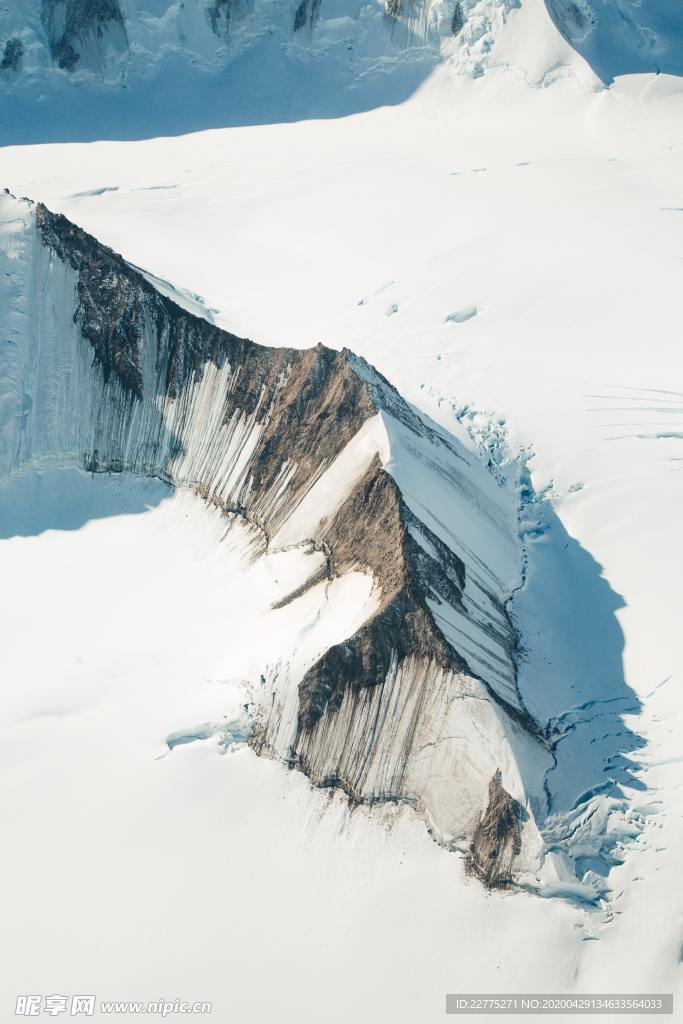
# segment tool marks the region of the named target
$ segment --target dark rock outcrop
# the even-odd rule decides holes
[[[298,32],[306,28],[311,32],[319,15],[322,0],[301,0],[296,10],[293,25],[293,31]]]
[[[20,64],[24,49],[22,41],[18,38],[10,38],[5,44],[2,58],[0,61],[0,70],[10,70],[18,68]]]
[[[96,67],[101,63],[103,47],[108,42],[117,49],[125,49],[127,42],[124,20],[118,0],[42,0],[41,18],[48,40],[53,61],[63,70],[72,71],[81,66]]]
[[[451,22],[451,32],[454,36],[459,34],[465,24],[465,19],[463,10],[460,2],[456,2]]]
[[[511,885],[514,879],[513,870],[515,860],[521,852],[521,841],[522,825],[527,816],[523,807],[503,788],[501,773],[498,769],[489,783],[488,806],[474,830],[467,862],[468,869],[488,887],[506,887]]]
[[[125,391],[139,401],[143,401],[143,333],[152,324],[155,337],[155,392],[178,400],[209,363],[221,368],[227,364],[238,369],[237,377],[225,402],[222,422],[227,423],[235,412],[256,417],[263,427],[259,448],[250,468],[254,479],[247,499],[236,501],[235,510],[245,512],[269,534],[275,531],[290,509],[375,410],[367,385],[353,371],[345,354],[322,347],[301,350],[266,348],[220,329],[174,304],[120,257],[64,218],[39,205],[36,212],[43,241],[76,271],[78,301],[74,319],[92,347],[94,364],[100,367],[106,383],[113,375]],[[286,499],[277,509],[270,508],[267,499],[286,461],[297,465]],[[204,479],[196,484],[210,486]]]
[[[215,0],[207,7],[207,13],[212,29],[216,35],[226,34],[229,29],[232,13],[232,9],[234,5],[234,0]]]
[[[456,560],[456,571],[453,575],[414,542],[407,530],[410,515],[391,476],[385,472],[376,458],[366,474],[340,509],[331,524],[325,526],[317,538],[328,552],[331,572],[339,576],[354,570],[371,571],[382,591],[382,603],[372,619],[351,639],[330,649],[305,675],[300,686],[299,732],[294,755],[304,757],[307,734],[325,712],[338,710],[344,691],[379,685],[386,679],[393,658],[400,664],[411,655],[432,658],[444,669],[466,670],[465,662],[446,642],[436,627],[426,602],[427,595],[433,592],[429,568],[434,570],[435,586],[445,586],[451,600],[457,603],[464,565]]]

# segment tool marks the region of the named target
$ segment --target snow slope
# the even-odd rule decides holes
[[[2,894],[5,922],[0,990],[2,1020],[12,1020],[17,992],[95,992],[100,999],[211,999],[215,1019],[319,1021],[322,1006],[328,1020],[440,1020],[445,988],[467,980],[490,984],[490,972],[532,987],[540,968],[558,985],[571,980],[574,930],[581,912],[524,897],[525,935],[544,939],[533,963],[518,963],[511,975],[508,950],[519,925],[519,899],[483,897],[478,883],[465,881],[460,861],[433,843],[409,810],[349,811],[344,798],[311,789],[303,776],[231,743],[240,731],[243,674],[276,638],[277,620],[268,603],[277,592],[276,565],[246,567],[238,542],[226,551],[223,520],[195,497],[139,478],[96,476],[56,469],[15,483],[11,503],[25,534],[0,541],[3,571],[1,667],[3,686],[1,802],[9,826],[4,837]],[[220,727],[211,739],[166,746],[167,737],[200,733],[208,721]],[[306,633],[320,607],[311,600],[300,623]],[[347,606],[352,617],[363,595],[356,590]],[[339,985],[340,975],[352,971],[355,984]]]

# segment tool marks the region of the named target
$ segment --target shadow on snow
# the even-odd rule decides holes
[[[78,530],[91,520],[115,516],[141,514],[158,505],[172,494],[172,489],[161,481],[128,474],[99,474],[93,475],[75,467],[66,468],[28,469],[5,482],[0,488],[0,541],[16,537],[36,536],[48,530],[65,531]]]

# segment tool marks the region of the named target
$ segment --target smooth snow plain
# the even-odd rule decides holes
[[[502,69],[472,82],[443,67],[404,104],[331,120],[253,125],[143,141],[19,147],[2,150],[2,184],[62,211],[137,265],[202,297],[219,324],[268,344],[348,346],[374,363],[410,400],[449,429],[469,429],[496,473],[520,458],[529,467],[518,495],[527,574],[511,608],[524,640],[520,682],[530,708],[564,734],[550,785],[562,822],[596,785],[584,854],[606,878],[602,900],[586,905],[581,893],[487,894],[405,812],[349,813],[340,797],[311,791],[304,779],[239,747],[221,757],[220,733],[167,751],[166,737],[234,712],[221,681],[242,675],[211,630],[228,625],[236,567],[215,543],[217,524],[189,499],[130,482],[130,498],[75,531],[55,529],[2,541],[6,643],[3,799],[9,825],[3,876],[11,930],[3,988],[6,1006],[20,990],[85,988],[112,998],[213,998],[219,1020],[428,1021],[442,1019],[444,991],[675,991],[681,996],[683,809],[680,745],[681,656],[679,651],[683,406],[680,329],[683,300],[683,83],[666,75],[629,75],[600,90],[568,75],[541,89]],[[112,591],[95,595],[91,561],[112,551]],[[111,630],[131,637],[130,662],[117,667]],[[116,484],[100,480],[85,487],[83,500],[98,505]],[[76,619],[81,648],[92,672],[71,663]],[[607,823],[597,842],[591,830],[598,815]]]

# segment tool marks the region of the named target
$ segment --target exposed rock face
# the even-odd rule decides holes
[[[232,10],[234,5],[234,0],[214,0],[207,9],[207,13],[211,24],[212,30],[218,35],[224,34],[228,31],[232,14]]]
[[[429,565],[422,565],[423,558],[434,566],[436,581],[445,580],[449,598],[456,604],[460,599],[459,580],[451,578],[440,564],[414,542],[406,529],[410,514],[401,499],[396,483],[383,469],[377,456],[330,524],[325,524],[315,537],[329,552],[330,571],[339,575],[358,569],[370,569],[381,590],[382,602],[373,619],[353,638],[330,650],[305,674],[299,689],[299,729],[294,754],[305,762],[305,751],[311,740],[313,730],[325,712],[338,710],[348,689],[353,692],[385,681],[395,659],[400,665],[409,656],[433,658],[443,670],[465,669],[464,660],[447,644],[435,625],[426,603],[426,596],[430,592]]]
[[[92,472],[126,471],[151,475],[195,490],[207,500],[252,523],[260,545],[276,550],[311,545],[324,555],[324,576],[331,579],[359,572],[372,578],[377,597],[372,613],[354,635],[322,652],[300,670],[283,665],[268,677],[252,743],[255,749],[303,769],[315,784],[338,786],[357,802],[406,801],[424,816],[437,840],[450,847],[463,845],[473,820],[490,804],[474,840],[476,869],[487,881],[507,877],[522,846],[520,829],[506,824],[491,873],[479,868],[496,818],[506,817],[500,772],[494,793],[487,781],[501,765],[507,788],[534,811],[543,803],[542,778],[549,756],[516,688],[515,636],[504,605],[519,568],[516,538],[495,483],[474,455],[420,417],[376,371],[348,351],[269,349],[219,329],[159,292],[147,276],[59,214],[0,195],[12,254],[21,249],[25,280],[11,291],[0,368],[0,480],[34,465],[79,463]],[[308,581],[286,600],[297,600],[314,581]],[[13,254],[7,276],[17,273]]]
[[[312,31],[320,11],[321,0],[301,0],[296,10],[293,25],[293,31],[298,32],[305,28]]]
[[[61,69],[72,71],[81,66],[98,68],[102,63],[107,49],[124,50],[128,46],[123,16],[117,0],[42,0],[41,18],[48,40],[53,60]]]
[[[512,884],[514,863],[521,851],[522,824],[526,816],[524,809],[503,787],[501,774],[498,769],[489,783],[488,805],[484,814],[475,828],[467,861],[469,869],[489,887],[504,887]]]
[[[253,0],[212,0],[207,9],[207,15],[214,34],[220,37],[227,37],[230,31],[232,23],[238,16],[246,16],[253,10]]]
[[[23,53],[23,44],[21,40],[17,38],[10,38],[5,44],[2,58],[0,61],[0,70],[15,69],[19,67]]]
[[[145,344],[151,340],[154,347],[153,393],[172,404],[177,437],[169,438],[163,421],[156,423],[157,434],[144,439],[145,450],[163,475],[175,476],[169,464],[183,448],[180,438],[187,428],[188,394],[201,378],[207,365],[225,376],[227,385],[219,427],[230,428],[237,416],[248,427],[257,446],[241,484],[230,490],[211,477],[212,465],[193,483],[257,522],[267,534],[273,532],[316,477],[375,411],[366,386],[352,371],[345,355],[321,347],[305,351],[265,348],[221,330],[178,307],[122,259],[62,217],[38,205],[36,215],[43,243],[76,272],[77,303],[74,317],[92,349],[94,365],[100,369],[105,386],[117,382],[127,396],[126,409],[134,409],[131,400],[145,403]],[[137,469],[137,458],[124,454],[131,438],[122,436],[116,468]],[[101,470],[112,468],[100,445]],[[284,467],[288,465],[287,490],[282,489]]]
[[[465,24],[465,19],[461,3],[457,2],[454,9],[451,24],[451,31],[454,36],[459,34]]]

